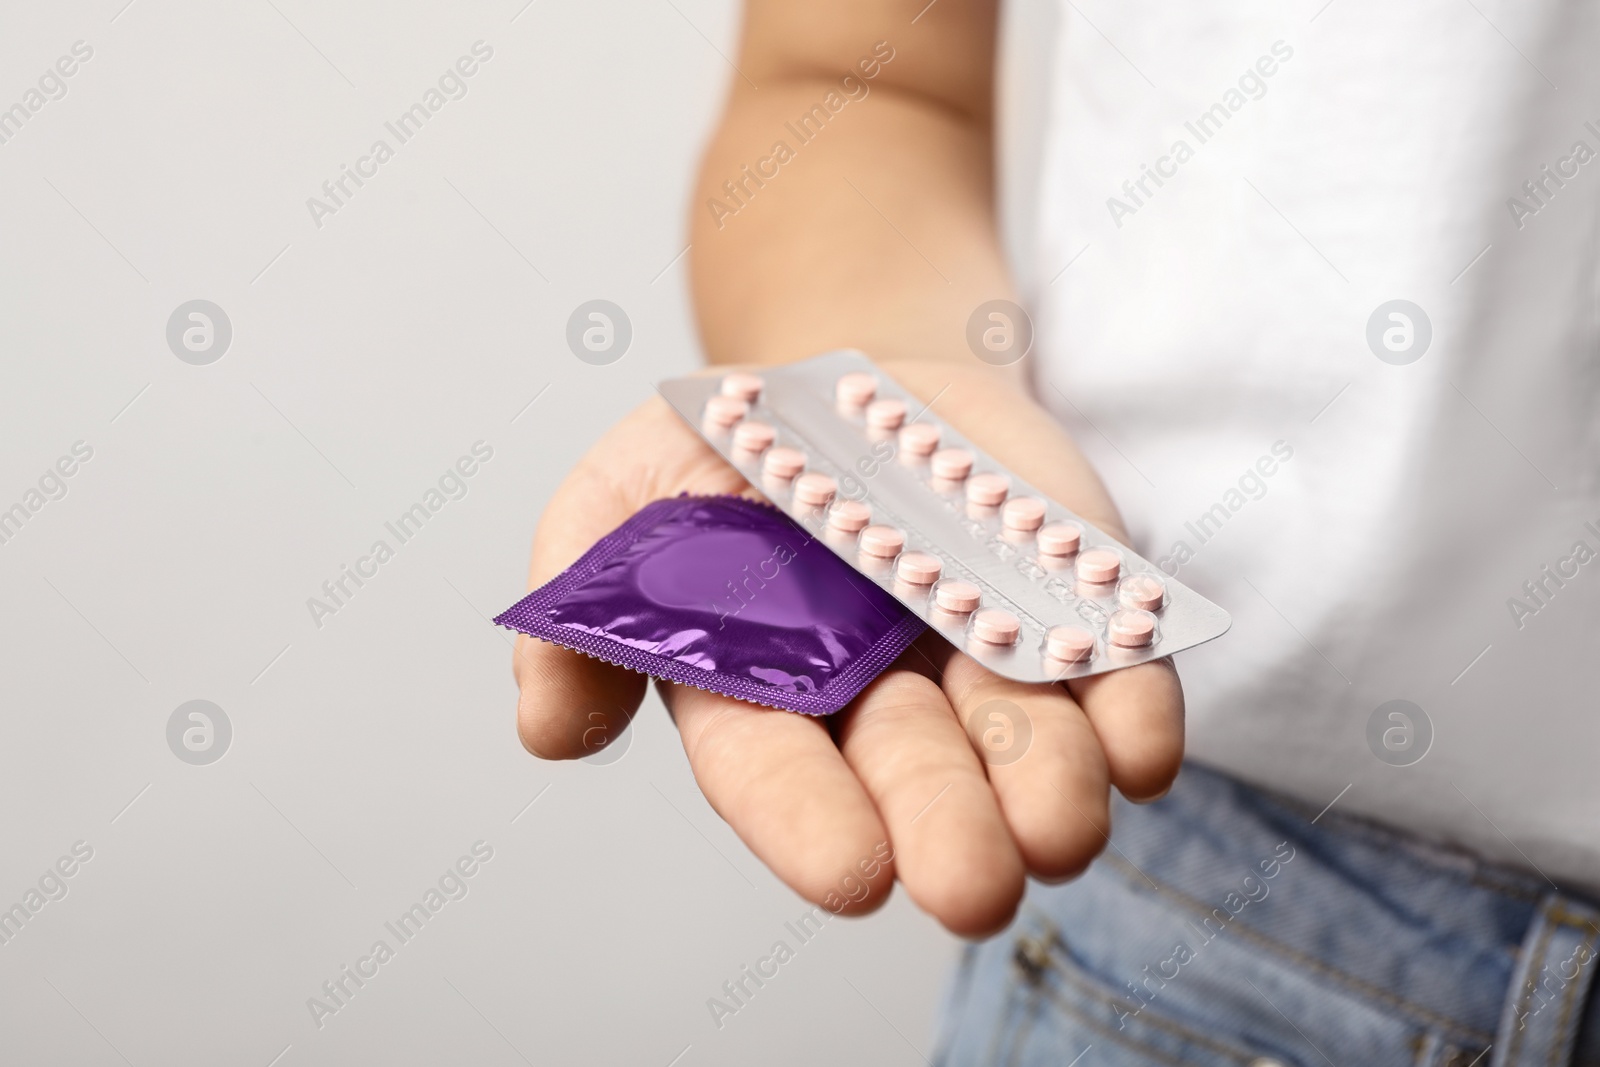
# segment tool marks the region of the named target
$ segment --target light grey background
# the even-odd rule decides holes
[[[5,324],[0,419],[0,510],[18,502],[78,440],[94,454],[1,550],[0,908],[11,908],[79,840],[94,854],[0,951],[0,1031],[8,1064],[635,1064],[922,1063],[953,941],[900,897],[868,922],[833,921],[719,1031],[705,1001],[770,948],[807,906],[766,872],[698,795],[672,728],[652,696],[621,759],[608,765],[538,763],[515,741],[508,639],[486,619],[522,594],[529,536],[556,481],[603,428],[697,358],[682,257],[691,170],[729,75],[737,12],[733,0],[548,0],[430,4],[102,0],[7,7],[0,19],[0,108],[11,106],[80,39],[94,54],[0,151],[0,304]],[[319,1030],[306,1001],[387,933],[384,929],[480,839],[495,850],[467,887]],[[478,39],[494,57],[332,217],[315,226],[305,201],[356,159]],[[624,307],[635,330],[629,353],[610,367],[580,363],[563,343],[570,311],[597,297]],[[181,362],[166,345],[168,315],[194,298],[215,301],[232,320],[232,347],[207,367]],[[191,766],[167,748],[167,721],[180,703],[213,700],[231,720],[231,748],[214,764]],[[480,440],[494,457],[404,546],[384,530]],[[382,537],[397,555],[318,628],[306,602]]]

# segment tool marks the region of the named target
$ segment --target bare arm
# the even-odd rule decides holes
[[[829,0],[801,5],[777,0],[750,0],[739,64],[726,114],[703,162],[692,217],[694,294],[707,350],[713,361],[771,362],[844,346],[862,347],[881,360],[944,360],[967,366],[975,363],[963,340],[967,314],[982,301],[1014,295],[997,240],[993,201],[991,121],[995,1],[938,3],[912,23],[927,0]],[[843,105],[806,144],[798,120],[829,99]],[[782,165],[760,167],[780,142],[794,152]]]
[[[922,0],[749,0],[739,78],[704,163],[694,209],[693,282],[705,345],[714,362],[777,362],[837,347],[859,347],[952,423],[1031,482],[1114,534],[1122,528],[1104,489],[1070,439],[1023,391],[1019,369],[990,367],[966,348],[966,320],[981,302],[1012,296],[994,225],[990,121],[995,3],[940,0],[913,23]],[[981,936],[1010,921],[1028,875],[1054,881],[1079,872],[1106,843],[1110,788],[1141,798],[1161,793],[1176,774],[1182,750],[1183,698],[1170,663],[1162,661],[1060,685],[1026,685],[999,678],[931,632],[829,721],[765,709],[693,688],[660,686],[705,797],[773,871],[804,897],[835,910],[862,913],[880,905],[895,882],[955,933]],[[602,436],[552,499],[535,538],[529,582],[543,584],[641,506],[666,495],[749,491],[741,479],[657,398]],[[643,678],[561,648],[525,639],[518,642],[519,732],[528,749],[546,758],[577,758],[619,735],[643,697]],[[1032,737],[1020,759],[991,760],[982,739],[997,701]],[[811,133],[795,129],[820,104]]]
[[[703,160],[691,214],[693,292],[706,351],[714,363],[783,362],[839,347],[862,348],[925,401],[941,395],[937,409],[1031,480],[1074,486],[1068,502],[1102,528],[1120,532],[1121,522],[1092,469],[1045,411],[1001,387],[1023,387],[1021,364],[998,368],[976,359],[966,339],[968,317],[984,301],[1017,298],[1000,246],[994,198],[992,97],[997,0],[927,4],[925,0],[828,0],[800,5],[778,0],[748,0],[746,24],[727,109]],[[997,397],[1007,417],[993,418]]]

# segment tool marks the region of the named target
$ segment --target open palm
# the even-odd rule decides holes
[[[981,936],[1005,926],[1019,903],[1027,874],[1053,882],[1079,873],[1106,843],[1110,787],[1138,800],[1161,794],[1176,775],[1183,748],[1183,701],[1175,670],[1164,660],[1058,685],[1018,683],[992,674],[930,631],[839,714],[823,719],[769,709],[698,689],[663,683],[660,687],[704,796],[763,862],[804,898],[848,914],[879,907],[898,879],[916,903],[958,935]],[[661,400],[651,399],[610,430],[574,469],[548,504],[533,545],[530,586],[547,582],[604,535],[652,500],[683,494],[756,493]],[[893,371],[912,392],[935,396],[942,416],[1022,476],[1117,537],[1121,526],[1101,486],[1065,433],[1020,393],[981,374],[906,365]],[[581,758],[620,734],[644,697],[645,677],[545,642],[519,637],[514,664],[519,687],[518,732],[526,748],[543,759]],[[985,730],[1014,730],[1031,737],[1026,746],[986,760]],[[842,896],[841,883],[869,888]]]

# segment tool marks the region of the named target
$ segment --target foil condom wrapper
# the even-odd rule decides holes
[[[769,504],[736,496],[684,496],[654,501],[592,546],[576,563],[493,619],[497,624],[625,668],[754,703],[816,716],[841,710],[925,630],[925,624],[880,587],[853,569],[792,519]]]

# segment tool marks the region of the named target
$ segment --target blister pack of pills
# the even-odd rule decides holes
[[[660,393],[726,460],[800,525],[961,649],[1000,675],[1029,683],[1091,675],[1160,658],[1218,637],[1232,624],[1227,613],[1010,472],[941,420],[858,352],[839,351],[753,373],[671,379],[658,385]]]

